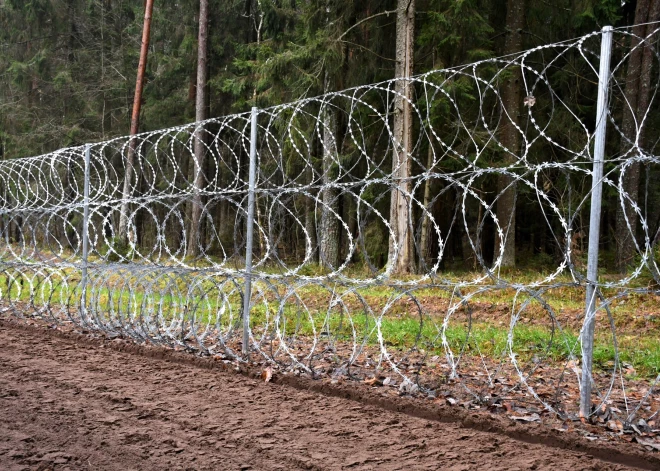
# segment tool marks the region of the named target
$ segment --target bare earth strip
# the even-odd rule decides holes
[[[33,328],[18,328],[7,322],[0,322],[0,470],[147,470],[186,469],[197,470],[344,469],[541,470],[620,470],[633,468],[601,461],[587,454],[518,441],[503,435],[464,428],[457,424],[427,420],[338,397],[332,397],[279,384],[266,383],[230,372],[183,364],[107,348],[103,342],[82,343]]]

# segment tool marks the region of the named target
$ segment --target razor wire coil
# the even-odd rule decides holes
[[[616,196],[640,260],[629,273],[611,281],[588,280],[576,253],[576,237],[583,229],[579,220],[591,197],[584,181],[591,178],[595,86],[598,82],[598,33],[454,68],[435,70],[404,80],[411,96],[400,95],[401,79],[347,89],[259,110],[258,123],[254,264],[249,274],[253,284],[250,348],[265,360],[312,373],[329,351],[346,367],[373,355],[408,384],[416,380],[396,357],[401,357],[386,328],[390,318],[404,313],[415,322],[414,350],[443,351],[450,378],[460,379],[462,358],[479,346],[472,339],[475,298],[509,289],[513,292],[505,356],[525,389],[548,410],[558,413],[557,405],[540,396],[528,380],[550,354],[550,343],[539,349],[540,360],[520,360],[516,330],[534,305],[544,313],[551,341],[565,343],[565,363],[574,366],[580,343],[568,340],[549,292],[596,283],[615,352],[618,348],[611,305],[630,294],[657,293],[657,288],[640,284],[645,276],[660,285],[655,246],[659,232],[649,219],[654,196],[647,186],[638,198],[626,192],[626,174],[643,165],[649,179],[657,175],[656,136],[647,136],[658,115],[657,81],[653,84],[646,111],[632,110],[626,96],[626,66],[633,48],[649,49],[658,67],[658,25],[651,25],[643,38],[624,28],[615,30],[616,54],[610,81],[609,129],[621,151],[609,153],[603,185]],[[20,316],[29,311],[55,322],[71,321],[82,327],[151,342],[240,357],[238,344],[245,270],[244,266],[251,114],[241,113],[90,145],[89,198],[84,200],[84,146],[58,150],[47,155],[0,161],[0,306]],[[548,272],[524,283],[502,269],[509,222],[498,220],[498,200],[512,187],[538,221],[542,221],[555,249],[555,264]],[[394,267],[407,242],[390,222],[390,199],[393,192],[401,192],[407,204],[406,234],[410,234],[419,274],[411,277],[393,276]],[[468,277],[455,279],[444,272],[445,255],[458,240],[480,269]],[[407,147],[396,137],[395,120],[402,100],[409,103],[413,142]],[[501,89],[514,73],[522,77],[522,102],[511,107]],[[623,376],[617,354],[613,373],[599,388],[600,401],[605,402]],[[444,293],[442,313],[428,307],[427,293]],[[89,257],[82,261],[82,225],[86,206]],[[200,221],[197,239],[190,240],[191,215],[197,206]],[[402,179],[393,158],[399,154],[412,171]],[[487,365],[480,351],[486,383],[492,383],[497,365]],[[484,254],[484,241],[489,232],[496,240],[492,258]],[[626,112],[634,115],[634,135],[628,135],[622,124]],[[371,240],[379,237],[380,246],[390,248],[386,264]],[[502,130],[515,134],[518,149],[509,148]],[[509,181],[504,191],[492,192],[494,178]],[[122,211],[126,211],[127,234],[119,234]],[[464,330],[459,342],[450,334],[458,325]],[[202,141],[205,155],[195,155],[195,141]],[[450,205],[443,219],[437,216],[441,204]],[[80,273],[83,263],[88,271],[83,285]]]

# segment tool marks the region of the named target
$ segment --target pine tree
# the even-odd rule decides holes
[[[395,237],[390,239],[389,246],[388,264],[392,264],[392,271],[397,274],[408,273],[414,270],[414,259],[410,209],[409,204],[411,167],[410,154],[412,147],[412,118],[411,113],[412,89],[409,78],[413,75],[413,56],[415,13],[415,0],[398,0],[397,4],[396,43],[396,77],[394,105],[393,130],[393,156],[392,169],[393,181],[397,188],[392,190],[390,213],[390,225]]]
[[[190,179],[193,183],[194,191],[191,212],[191,223],[188,244],[188,255],[193,257],[199,255],[199,249],[202,244],[200,227],[202,210],[202,201],[200,192],[204,182],[205,138],[205,132],[200,123],[206,119],[207,54],[208,36],[208,0],[200,0],[199,17],[199,27],[196,100],[196,116],[194,120],[198,123],[194,138],[193,174]]]
[[[630,46],[631,51],[627,66],[624,112],[621,128],[622,136],[620,153],[628,158],[637,156],[634,147],[644,148],[646,132],[648,128],[648,121],[641,126],[644,117],[648,110],[652,91],[651,76],[654,58],[651,46],[641,41],[655,29],[657,25],[647,25],[660,19],[660,0],[637,0],[634,23],[639,26],[633,27]],[[623,180],[623,189],[630,199],[617,206],[616,215],[616,263],[618,271],[625,273],[635,254],[638,215],[632,208],[632,204],[636,204],[639,198],[641,165],[638,161],[627,167]]]
[[[499,132],[500,136],[499,140],[504,152],[504,166],[508,166],[514,163],[520,152],[521,139],[519,127],[522,102],[522,89],[521,70],[517,67],[511,67],[510,75],[504,82],[501,93],[502,106],[503,110],[502,122]],[[516,182],[512,176],[505,174],[499,174],[497,181],[497,188],[498,196],[496,213],[503,236],[496,234],[495,254],[502,256],[501,267],[515,267],[516,241]],[[525,20],[525,5],[524,0],[507,0],[506,27],[506,36],[503,54],[510,54],[522,51],[522,37]],[[505,247],[500,247],[503,242]]]

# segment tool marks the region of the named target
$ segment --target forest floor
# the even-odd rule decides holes
[[[139,346],[119,339],[109,340],[9,318],[0,318],[0,468],[7,471],[22,470],[237,469],[441,469],[452,470],[485,469],[590,470],[660,469],[660,457],[636,444],[593,441],[570,431],[557,431],[532,423],[521,424],[502,416],[459,409],[419,398],[382,396],[363,383],[335,385],[276,373],[268,383],[250,371],[236,372],[233,364],[153,346]]]

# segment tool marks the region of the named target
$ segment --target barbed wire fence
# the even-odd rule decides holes
[[[0,161],[0,235],[0,308],[19,316],[31,315],[96,331],[246,361],[257,357],[284,370],[336,376],[388,370],[404,390],[435,394],[449,383],[458,384],[472,398],[497,406],[493,388],[499,383],[499,398],[516,393],[532,398],[546,411],[565,417],[576,412],[564,399],[567,383],[578,384],[583,417],[622,403],[627,420],[644,413],[656,386],[652,381],[641,398],[628,398],[612,306],[633,294],[658,295],[657,240],[657,135],[649,132],[658,124],[657,76],[650,81],[645,108],[639,113],[626,94],[630,56],[642,52],[658,73],[658,25],[650,25],[640,38],[629,28],[607,29],[573,40],[538,47],[516,54],[433,71],[406,80],[414,95],[409,101],[413,142],[405,147],[392,132],[398,101],[397,80],[367,85],[268,108],[58,151],[43,156]],[[545,244],[553,247],[552,268],[524,281],[502,266],[507,239],[516,236],[498,216],[497,201],[514,188],[514,206],[526,205],[517,224],[544,224]],[[618,279],[597,277],[601,192],[620,204],[637,256],[633,269]],[[477,323],[485,313],[482,300],[509,293],[508,327],[503,350],[486,352]],[[582,292],[584,309],[575,336],[554,294],[563,290]],[[595,330],[614,353],[608,372],[596,374],[592,367]],[[501,93],[502,84],[518,73],[525,101],[514,110]],[[399,276],[392,272],[406,244],[410,236],[417,275]],[[402,193],[407,204],[403,233],[390,223],[392,192]],[[471,259],[477,269],[462,278],[445,269],[453,258]],[[642,166],[646,180],[638,196],[627,193],[626,177]],[[534,325],[546,332],[532,354],[519,338]],[[412,172],[402,180],[392,162],[395,153],[403,153]],[[502,128],[513,129],[521,145],[516,150],[503,144]],[[578,248],[586,230],[589,234],[588,263]],[[498,192],[492,181],[504,175],[510,184]],[[195,140],[203,141],[205,155],[194,155]],[[624,123],[626,114],[633,116],[632,134]],[[591,209],[591,222],[586,226],[581,219]]]

